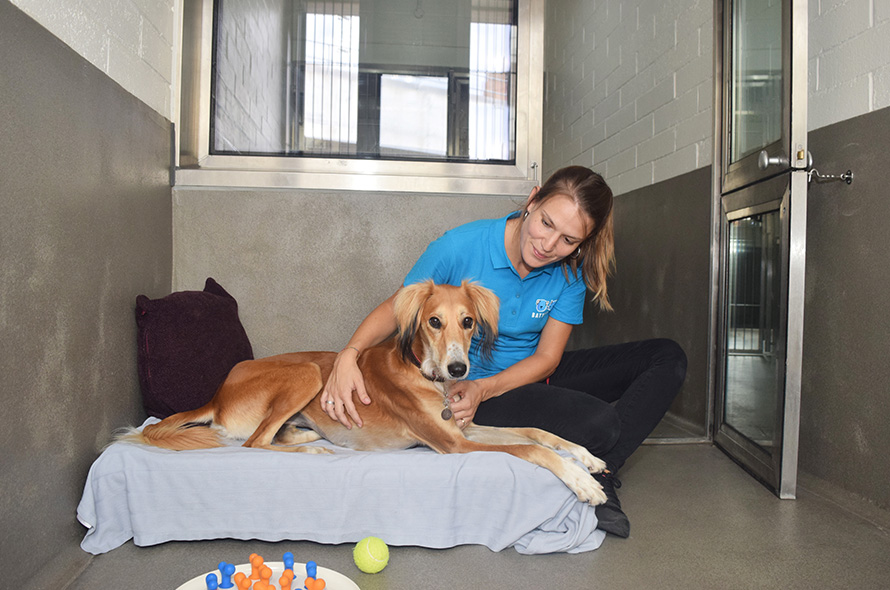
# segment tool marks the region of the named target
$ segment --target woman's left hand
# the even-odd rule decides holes
[[[465,380],[454,383],[449,390],[449,401],[455,422],[462,429],[471,423],[474,417],[479,404],[484,400],[484,395],[483,388],[475,381]]]

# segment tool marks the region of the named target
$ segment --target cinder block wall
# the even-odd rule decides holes
[[[85,2],[78,0],[9,0],[102,72],[167,119],[173,121],[176,110],[176,67],[181,0],[92,0]]]
[[[883,0],[871,2],[811,1],[809,3],[809,64],[808,129],[815,130],[890,106],[890,55],[887,51],[887,42],[890,37],[890,2]]]
[[[624,0],[620,2],[577,2],[573,3],[547,2],[545,68],[544,165],[545,175],[568,163],[590,166],[604,175],[618,195],[710,165],[712,154],[713,100],[712,3],[692,0],[653,2],[646,0]]]

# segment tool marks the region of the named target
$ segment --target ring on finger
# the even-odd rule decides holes
[[[336,404],[335,402],[331,400],[327,400],[325,403],[329,405],[335,406]]]

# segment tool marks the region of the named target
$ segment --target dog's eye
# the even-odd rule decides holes
[[[436,317],[431,317],[429,320],[429,324],[432,328],[436,329],[440,329],[441,327],[441,321]]]
[[[463,328],[466,329],[472,329],[474,325],[474,321],[473,318],[469,317],[465,317],[463,320]]]

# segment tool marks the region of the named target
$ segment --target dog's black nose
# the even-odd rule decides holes
[[[467,372],[467,368],[466,363],[456,362],[448,365],[448,369],[449,375],[453,378],[459,378],[464,376]]]

